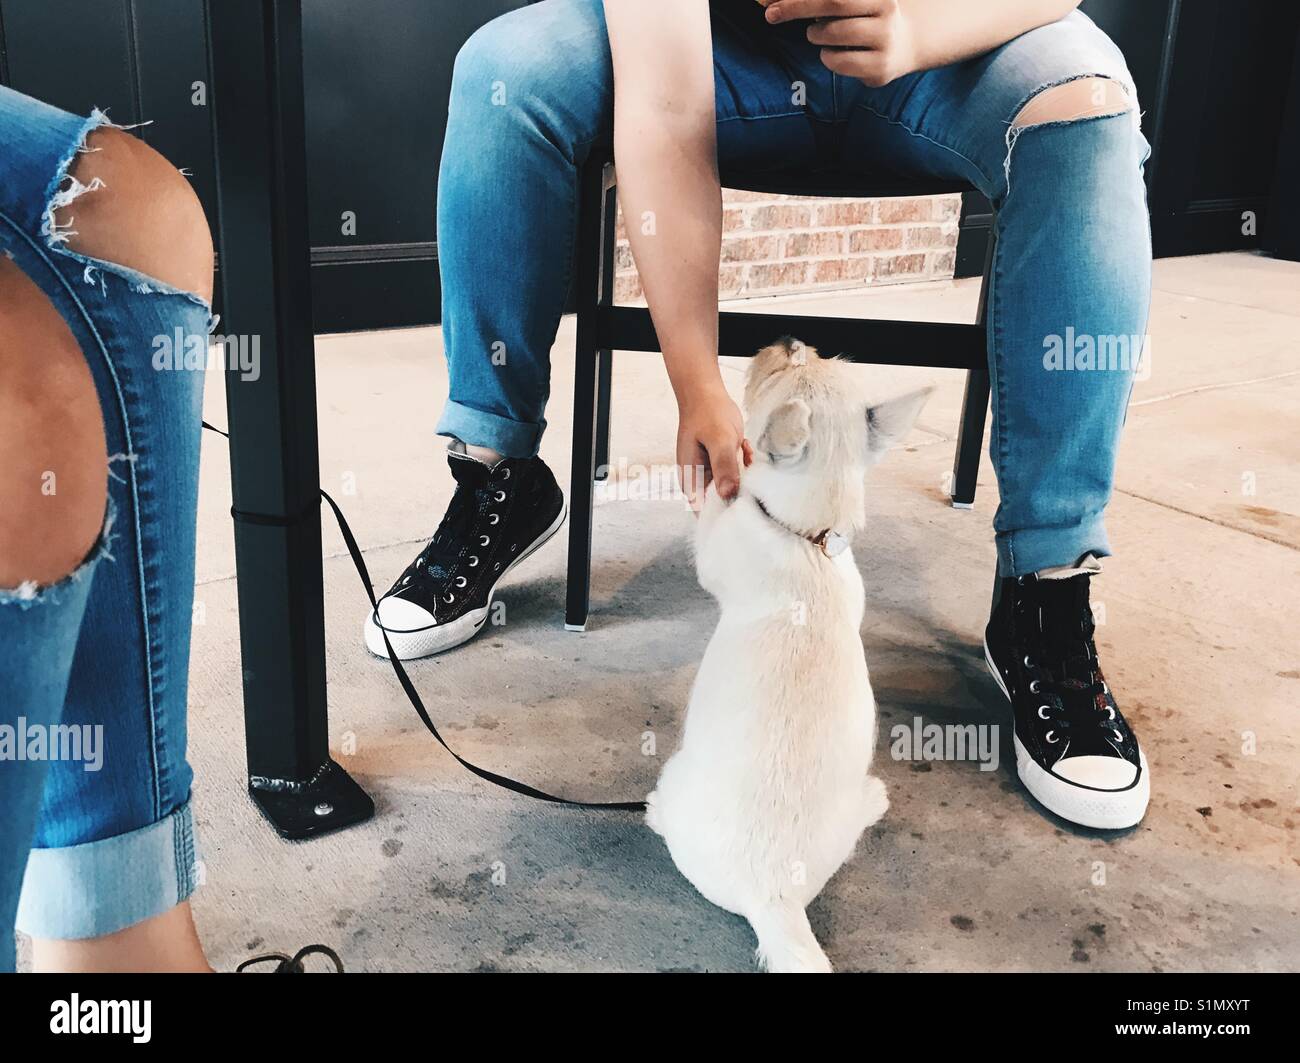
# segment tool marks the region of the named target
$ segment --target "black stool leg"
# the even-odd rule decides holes
[[[612,380],[612,352],[608,350],[598,350],[597,367],[594,478],[598,482],[604,482],[609,476],[609,449],[610,415]]]
[[[596,459],[597,381],[600,362],[608,361],[596,347],[596,316],[600,300],[602,217],[606,198],[602,193],[602,165],[589,164],[580,176],[577,248],[574,419],[569,509],[569,546],[565,622],[566,630],[584,631],[589,610],[594,481]]]
[[[596,351],[597,375],[595,379],[595,481],[605,481],[610,475],[610,401],[614,384],[614,351]],[[601,290],[595,300],[600,307],[612,307],[614,303],[614,242],[617,218],[617,196],[619,192],[614,182],[614,166],[605,166],[601,179]]]
[[[979,463],[990,393],[990,378],[987,370],[970,370],[967,376],[953,472],[953,487],[951,498],[953,508],[966,509],[973,508]]]
[[[977,478],[990,395],[990,375],[986,369],[969,370],[965,387],[962,412],[954,461],[951,500],[954,508],[965,509],[973,508],[977,484]],[[990,229],[975,325],[984,325],[990,292],[992,267],[996,228],[996,223]]]
[[[616,226],[616,187],[612,182],[612,168],[607,170],[602,180],[602,202],[598,306],[604,307],[613,306]],[[612,350],[599,350],[596,403],[595,481],[604,481],[608,478],[610,417],[612,390]]]

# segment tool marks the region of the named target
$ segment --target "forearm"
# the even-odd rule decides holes
[[[644,112],[615,105],[615,155],[618,168],[619,190],[630,244],[661,346],[667,371],[679,402],[700,388],[721,382],[717,359],[717,286],[721,233],[721,198],[715,160],[715,127],[711,107],[705,122]]]
[[[915,52],[915,68],[921,70],[944,66],[981,55],[1032,29],[1057,21],[1076,8],[1081,0],[934,0],[898,0],[899,11],[910,25]]]
[[[695,507],[711,477],[722,498],[733,498],[738,490],[742,457],[748,454],[742,415],[723,387],[718,362],[717,278],[721,236],[721,200],[716,161],[716,128],[710,10],[706,0],[603,0],[614,74],[614,138],[620,192],[630,243],[680,409],[676,453],[684,489]]]
[[[721,233],[721,197],[716,169],[716,130],[710,14],[707,0],[604,0],[614,74],[614,139],[619,188],[630,243],[673,386],[680,402],[707,384],[721,384],[717,361],[717,281]]]

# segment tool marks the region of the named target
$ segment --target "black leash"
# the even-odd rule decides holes
[[[644,811],[646,806],[644,801],[610,802],[577,801],[551,794],[526,784],[480,767],[464,758],[451,747],[438,731],[419,694],[394,650],[382,625],[377,625],[383,636],[390,664],[404,692],[426,728],[448,753],[466,769],[484,780],[507,790],[541,801],[582,808],[628,811]],[[373,610],[379,609],[371,579],[360,548],[339,506],[327,492],[319,488],[319,493],[332,510],[352,561],[365,589]],[[240,513],[232,508],[232,517],[237,520],[265,523],[278,523],[266,519]],[[203,427],[229,439],[229,434],[203,420]]]

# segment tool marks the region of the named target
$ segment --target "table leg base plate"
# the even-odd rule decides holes
[[[367,820],[374,815],[374,802],[369,796],[331,757],[310,782],[302,784],[285,784],[270,780],[250,780],[248,792],[265,817],[282,837],[293,840],[300,840],[343,828]]]

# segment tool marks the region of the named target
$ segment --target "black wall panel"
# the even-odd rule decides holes
[[[209,110],[205,94],[208,76],[202,0],[0,0],[0,26],[5,57],[0,72],[9,86],[72,112],[84,114],[99,106],[116,124],[149,123],[134,132],[188,173],[212,221],[215,201]]]
[[[455,54],[472,32],[489,19],[524,4],[524,0],[478,0],[474,4],[425,0],[304,0],[304,52],[315,311],[318,331],[432,323],[440,320],[440,288],[437,268],[435,222],[436,183]],[[353,215],[356,233],[344,232],[344,212]]]
[[[1260,246],[1269,228],[1269,204],[1276,172],[1280,134],[1300,24],[1300,5],[1273,1],[1184,0],[1178,6],[1167,93],[1150,187],[1154,239],[1158,254],[1167,255]],[[1255,214],[1255,236],[1243,232],[1243,212]]]
[[[75,113],[88,113],[93,106],[109,111],[114,120],[122,124],[138,121],[139,108],[135,74],[136,52],[128,4],[111,0],[13,0],[0,3],[5,38],[7,85]],[[69,32],[69,24],[76,24],[77,32]]]

